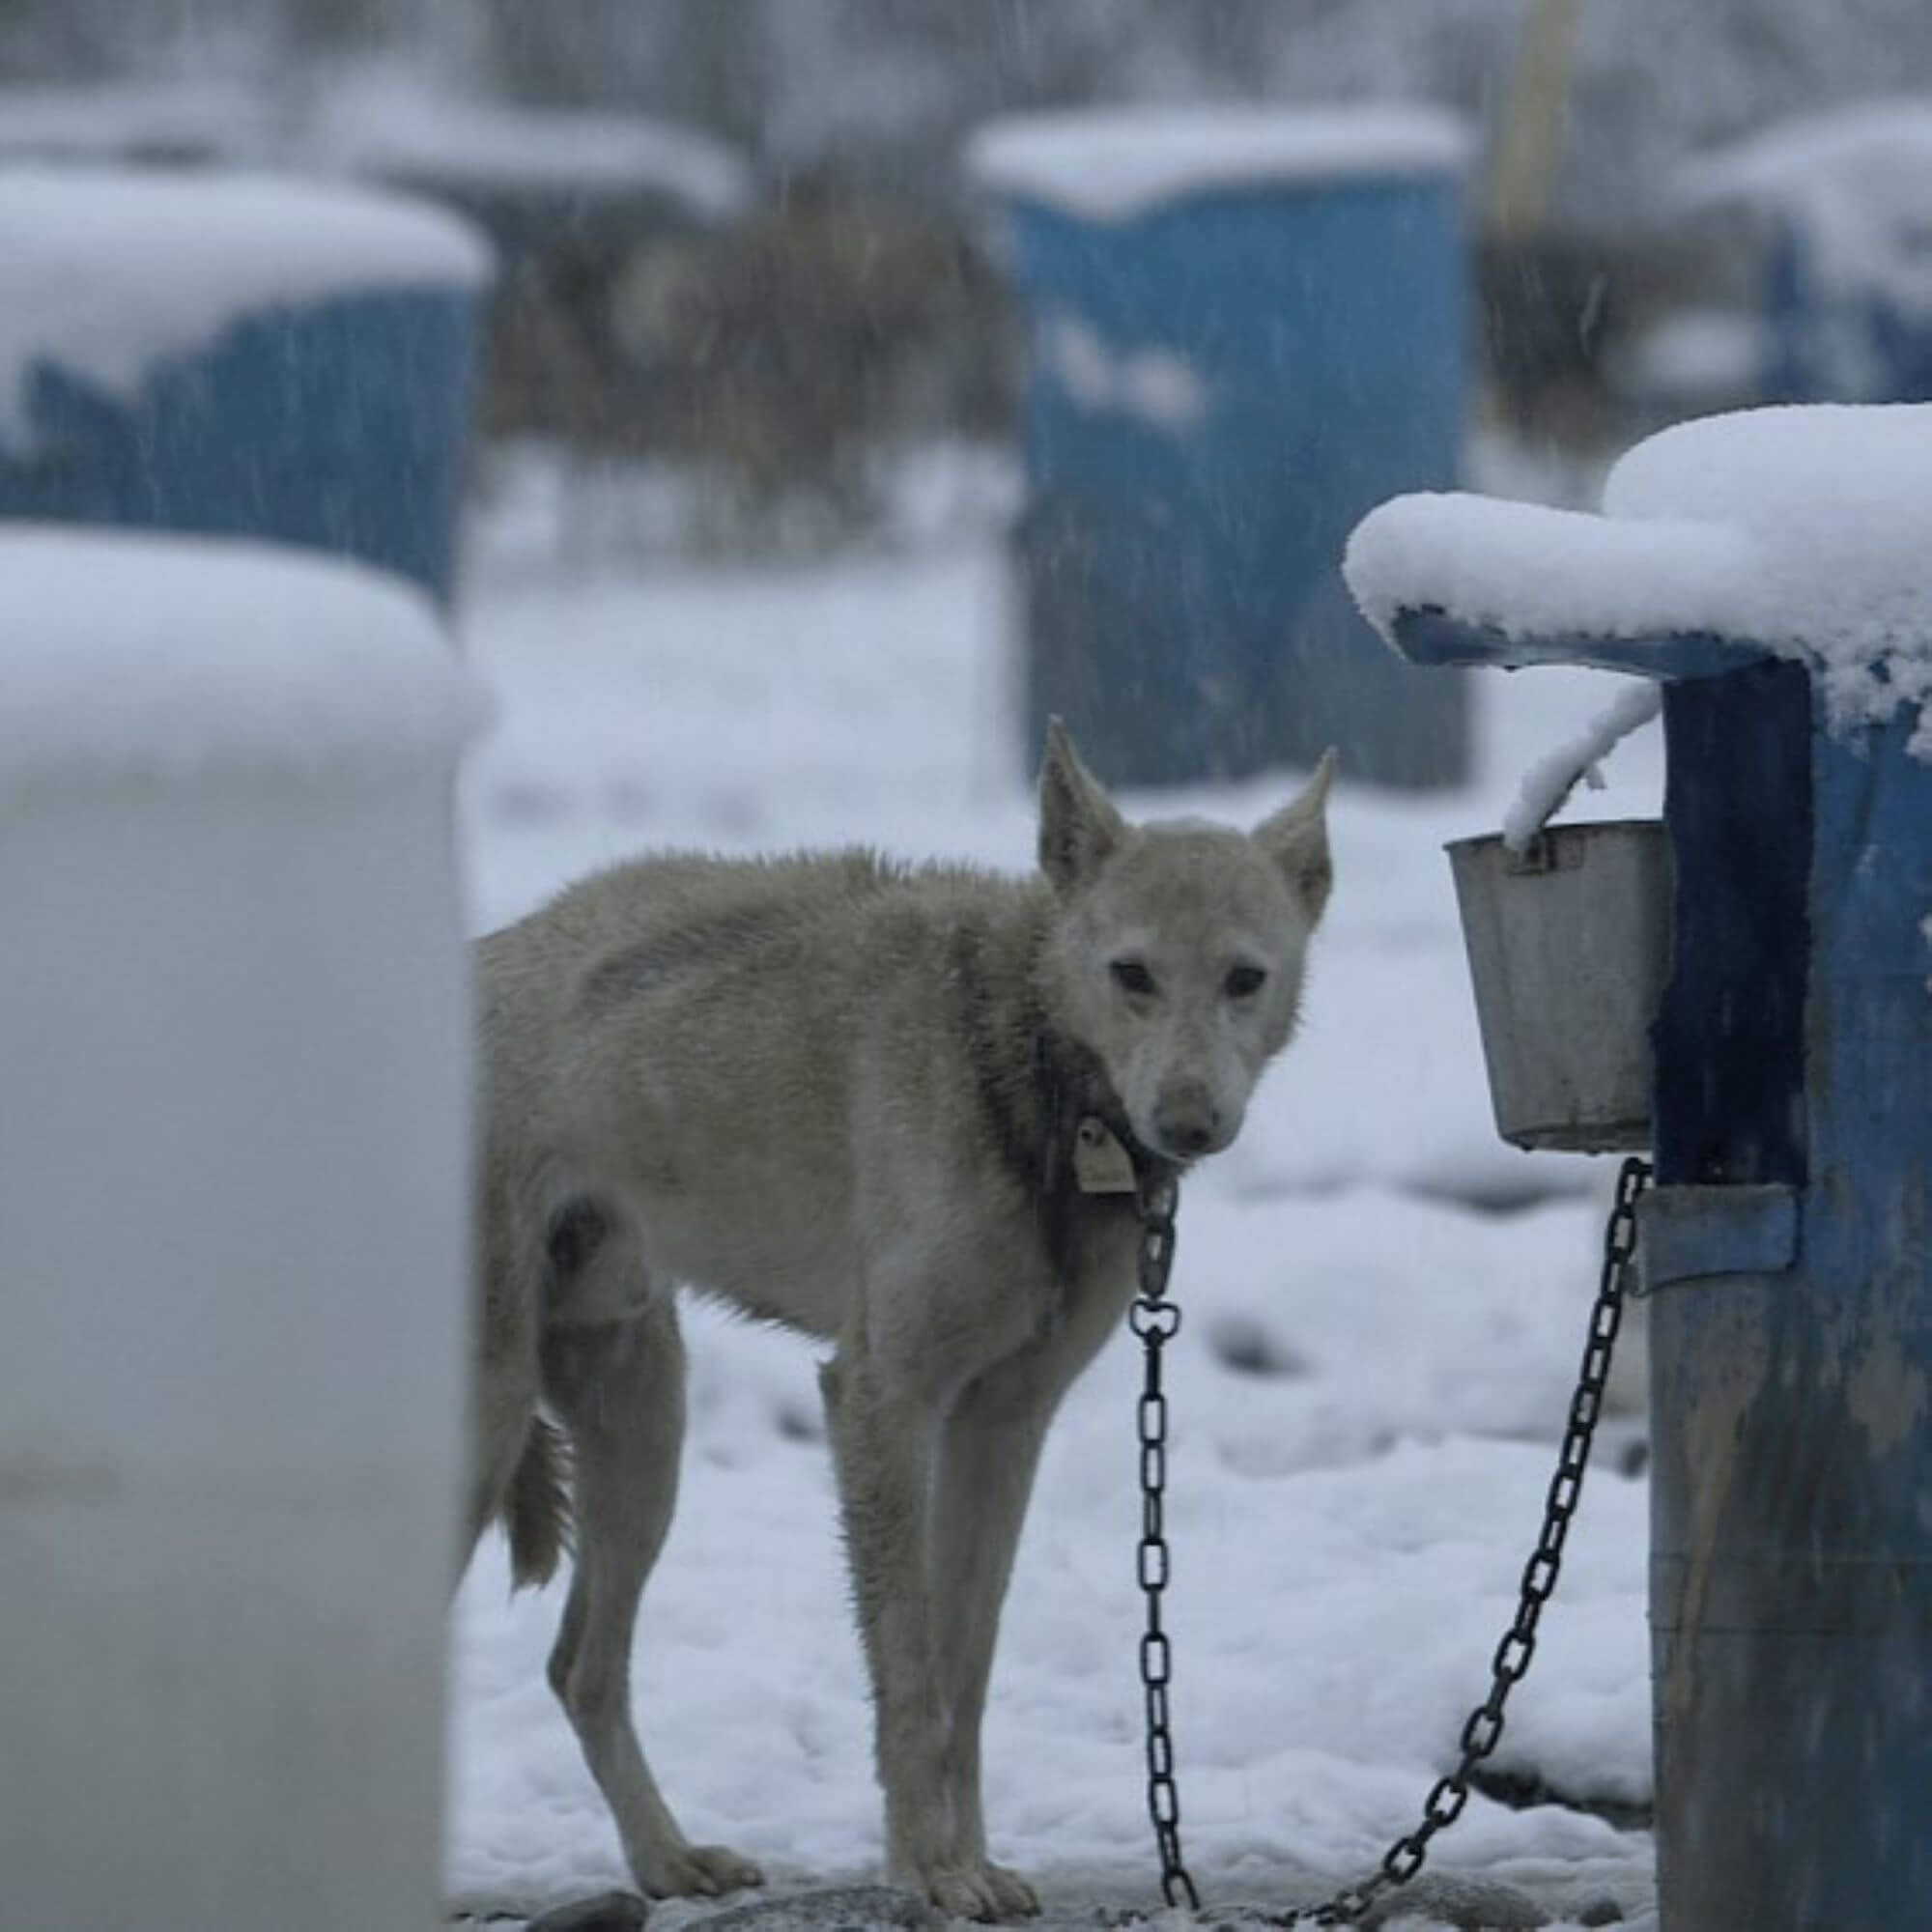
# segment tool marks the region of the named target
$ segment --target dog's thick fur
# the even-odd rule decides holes
[[[628,1666],[637,1604],[673,1511],[683,1422],[683,1361],[672,1291],[683,1284],[834,1345],[821,1376],[861,1634],[873,1690],[890,1875],[952,1913],[1001,1918],[1037,1909],[1026,1882],[988,1861],[980,1802],[980,1731],[998,1621],[1040,1444],[1061,1396],[1121,1320],[1134,1285],[1138,1227],[1131,1194],[1080,1192],[1070,1162],[1082,1120],[1108,1124],[1144,1177],[1227,1146],[1256,1079],[1293,1031],[1308,942],[1330,890],[1324,809],[1329,760],[1300,797],[1250,835],[1188,820],[1130,829],[1055,726],[1040,780],[1039,878],[1024,882],[964,869],[902,869],[865,852],[757,863],[656,857],[592,877],[480,945],[488,1107],[481,1203],[477,1455],[470,1540],[503,1516],[520,1581],[547,1577],[575,1533],[575,1572],[549,1671],[615,1819],[635,1880],[651,1894],[723,1891],[759,1879],[735,1852],[687,1843],[656,1788],[632,1725]]]

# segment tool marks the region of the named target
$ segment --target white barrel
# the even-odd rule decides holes
[[[470,1024],[449,798],[453,766],[477,706],[427,604],[398,580],[268,546],[14,529],[0,536],[0,1919],[19,1926],[396,1928],[433,1924],[439,1889],[444,1606],[453,1568],[464,1424]]]

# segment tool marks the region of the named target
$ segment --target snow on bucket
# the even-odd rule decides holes
[[[1671,965],[1672,870],[1668,838],[1662,822],[1642,820],[1565,825],[1542,829],[1519,853],[1498,834],[1448,844],[1473,985],[1495,1122],[1500,1137],[1520,1148],[1594,1152],[1647,1150],[1651,1141],[1653,1061],[1651,1031]]]
[[[469,1004],[452,842],[449,781],[476,705],[424,597],[402,580],[289,549],[38,527],[0,532],[0,899],[8,907],[7,969],[0,976],[0,1275],[7,1285],[0,1366],[0,1881],[8,1924],[323,1928],[430,1925],[439,1895],[444,1609],[456,1553],[467,1344]]]

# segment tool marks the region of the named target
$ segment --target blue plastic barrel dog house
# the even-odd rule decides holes
[[[1640,1271],[1649,1294],[1652,1456],[1650,1589],[1661,1932],[1879,1932],[1925,1922],[1932,1887],[1932,581],[1923,520],[1932,486],[1932,406],[1759,410],[1681,425],[1638,446],[1611,474],[1604,518],[1458,497],[1391,502],[1363,523],[1350,546],[1350,581],[1401,650],[1421,665],[1594,665],[1660,681],[1668,764],[1663,825],[1673,861],[1662,909],[1633,908],[1630,935],[1675,931],[1654,1024],[1628,1043],[1649,1067],[1655,1184],[1638,1207]],[[1529,870],[1520,884],[1530,917],[1542,886]]]
[[[488,245],[461,219],[425,205],[367,190],[219,171],[18,165],[0,177],[0,517],[269,538],[319,549],[403,573],[444,600],[452,587],[475,400],[478,301],[492,272]]]
[[[1757,232],[1763,319],[1768,340],[1767,400],[1786,402],[1900,402],[1932,400],[1932,97],[1869,103],[1786,122],[1754,138],[1700,159],[1687,172],[1686,198],[1692,210],[1743,211]]]
[[[1025,616],[1024,734],[1033,756],[1048,714],[1064,715],[1097,770],[1112,782],[1155,784],[1242,775],[1272,764],[1308,764],[1334,743],[1350,777],[1413,787],[1457,782],[1467,769],[1466,696],[1458,679],[1419,675],[1379,647],[1349,601],[1337,567],[1348,529],[1371,506],[1395,492],[1448,487],[1457,474],[1464,400],[1464,275],[1459,228],[1463,137],[1458,124],[1423,110],[1219,110],[1029,116],[990,125],[970,145],[968,168],[1000,208],[1003,253],[1029,313],[1033,348],[1023,433],[1027,497],[1016,540]]]

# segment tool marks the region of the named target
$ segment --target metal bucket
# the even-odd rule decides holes
[[[1671,963],[1673,877],[1669,841],[1661,821],[1580,823],[1544,829],[1519,856],[1496,834],[1449,843],[1497,1130],[1503,1139],[1521,1148],[1597,1152],[1641,1151],[1650,1147],[1654,1058],[1651,1032]]]

